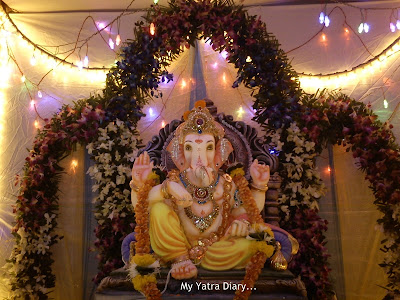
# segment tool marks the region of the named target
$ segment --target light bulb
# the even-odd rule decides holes
[[[244,113],[243,107],[241,106],[240,106],[237,112],[239,117],[242,117]]]
[[[86,55],[83,62],[84,67],[88,67],[89,60],[87,55]]]
[[[21,76],[21,80],[23,83],[27,80],[26,79],[25,75],[23,75]]]
[[[36,120],[34,122],[35,129],[36,127],[38,129],[40,127],[39,122],[40,121]]]
[[[30,102],[31,109],[32,107],[33,109],[35,105],[35,101],[32,99]]]
[[[34,66],[35,66],[37,62],[36,59],[35,55],[33,53],[33,55],[30,60],[31,65]]]
[[[155,34],[156,29],[155,31],[155,25],[156,24],[152,23],[150,25],[150,33],[153,37]]]
[[[388,107],[388,101],[385,99],[384,98],[383,105],[384,103],[384,108],[387,109]]]
[[[364,30],[364,23],[360,23],[359,27],[358,28],[358,32],[361,34]]]
[[[153,3],[156,4],[160,1],[158,0],[153,0]]]
[[[325,34],[321,34],[323,35],[320,37],[322,37],[322,41],[324,41],[325,43],[326,39],[326,35]]]
[[[78,165],[78,161],[76,160],[72,160],[71,163],[71,167],[76,168]]]
[[[327,172],[330,173],[331,171],[331,169],[328,165]]]
[[[42,93],[39,89],[38,93],[37,93],[39,98],[42,98]]]
[[[328,16],[325,16],[324,21],[325,28],[326,26],[327,28],[330,24],[330,20]]]
[[[364,32],[367,33],[369,32],[370,28],[369,24],[368,23],[364,23]]]
[[[96,22],[96,24],[98,28],[100,31],[104,29],[105,27],[105,23],[103,22]]]
[[[115,41],[115,42],[118,47],[121,43],[121,38],[119,34],[118,34]]]
[[[109,39],[109,46],[113,51],[114,49],[114,43],[111,37]]]
[[[211,66],[215,69],[217,69],[218,65],[218,63],[216,62]]]
[[[154,116],[154,112],[152,108],[149,108],[149,114],[152,118]]]
[[[181,88],[185,88],[186,86],[187,85],[185,80],[183,79],[182,78],[181,87]]]
[[[325,15],[324,12],[321,12],[319,16],[319,23],[322,24],[323,24],[325,19]]]
[[[162,121],[161,123],[161,127],[164,128],[166,125],[165,121]]]
[[[78,61],[77,64],[78,69],[81,71],[83,67],[83,62],[82,61]]]
[[[247,62],[252,62],[252,60],[250,56],[247,56],[246,61]]]
[[[396,28],[396,27],[391,21],[389,28],[390,26],[390,31],[393,32],[395,32]]]

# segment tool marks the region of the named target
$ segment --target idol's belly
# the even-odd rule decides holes
[[[210,221],[207,220],[207,217],[204,221],[195,217],[189,217],[183,208],[178,208],[178,215],[185,233],[188,240],[191,244],[195,244],[199,238],[207,238],[212,233],[218,231],[219,227],[222,223],[222,209],[221,204],[222,200],[216,202],[218,206],[218,214]],[[192,205],[191,209],[194,216],[202,217],[201,208]],[[209,209],[204,211],[206,216],[212,213],[212,209]],[[207,226],[206,222],[210,222],[210,226]]]

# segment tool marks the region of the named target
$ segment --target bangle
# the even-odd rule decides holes
[[[138,192],[139,191],[139,187],[134,184],[133,180],[131,180],[129,184],[130,188],[135,192]]]
[[[268,189],[268,185],[266,184],[262,186],[257,185],[252,182],[250,185],[253,189],[263,192],[266,192]]]
[[[164,199],[170,199],[172,197],[170,193],[168,191],[168,187],[167,183],[168,185],[169,180],[164,180],[161,186],[161,192],[163,196]]]

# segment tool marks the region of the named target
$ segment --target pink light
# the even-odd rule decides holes
[[[165,121],[162,121],[161,126],[163,129],[166,125]]]
[[[32,99],[30,102],[31,109],[32,107],[33,109],[35,105],[35,101]]]
[[[228,56],[227,50],[226,52],[225,50],[221,52],[221,55],[225,60]]]
[[[216,62],[211,66],[215,69],[217,69],[218,65],[218,63]]]
[[[109,47],[112,49],[114,49],[114,45],[115,45],[111,37],[109,39]]]

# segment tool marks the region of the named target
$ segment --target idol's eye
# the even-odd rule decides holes
[[[190,145],[186,145],[185,148],[186,151],[191,151],[192,150],[192,146]]]
[[[207,145],[207,150],[211,150],[210,151],[214,149],[214,147],[211,143],[210,145]]]

